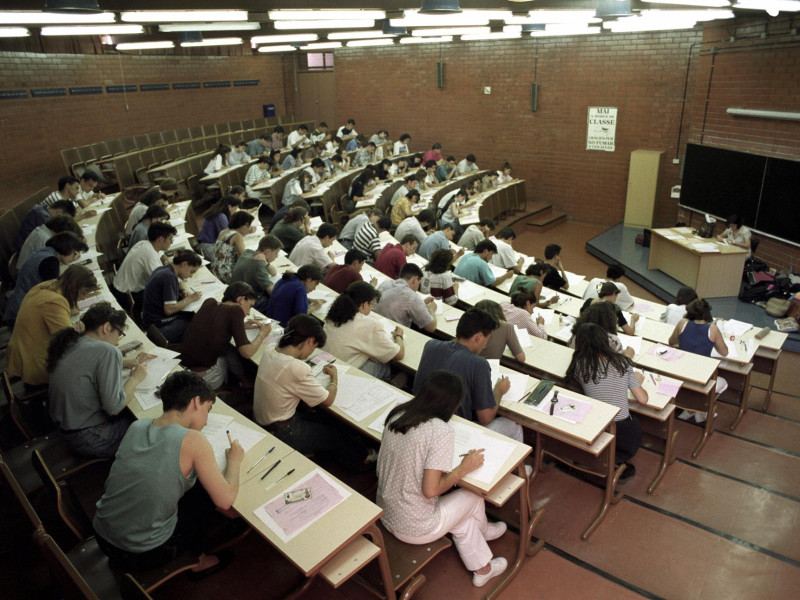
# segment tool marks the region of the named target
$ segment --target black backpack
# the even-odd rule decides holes
[[[754,303],[766,300],[768,296],[769,288],[772,284],[771,282],[758,282],[754,283],[745,283],[738,297],[743,302]]]

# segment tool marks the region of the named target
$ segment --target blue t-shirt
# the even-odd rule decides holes
[[[479,254],[473,253],[463,256],[457,265],[454,271],[455,275],[459,276],[478,284],[483,285],[490,285],[494,283],[496,279],[487,262],[483,260]]]
[[[200,231],[197,237],[197,240],[202,243],[215,244],[220,233],[228,227],[228,218],[225,213],[221,213],[213,218],[204,220]]]
[[[267,309],[267,316],[278,321],[281,326],[285,327],[290,318],[298,314],[303,314],[307,313],[309,306],[307,292],[305,285],[296,275],[289,278],[283,277],[274,285]]]
[[[426,237],[419,246],[417,253],[426,259],[429,259],[435,250],[440,249],[450,249],[450,244],[443,232],[440,231]]]
[[[461,377],[466,390],[466,394],[456,414],[471,421],[476,421],[475,411],[496,407],[491,378],[491,370],[487,360],[473,353],[463,345],[455,341],[430,340],[425,345],[414,381],[413,392],[417,394],[427,376],[434,371],[441,369],[451,372]]]
[[[164,304],[178,302],[179,298],[179,281],[172,265],[165,265],[154,270],[144,290],[142,314],[143,325],[147,327],[152,324],[159,326],[164,325],[175,319],[178,315],[167,316],[163,309]]]
[[[711,356],[711,352],[714,347],[714,342],[709,339],[709,335],[710,323],[699,324],[689,320],[679,336],[679,348],[689,352],[706,356]]]
[[[39,226],[45,223],[51,217],[47,207],[39,205],[35,205],[24,217],[20,225],[14,250],[18,252],[31,232]]]

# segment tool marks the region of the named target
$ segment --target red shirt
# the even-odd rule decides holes
[[[443,160],[443,156],[440,152],[436,150],[430,149],[423,156],[422,165],[424,165],[430,160],[437,161]]]
[[[334,264],[329,267],[325,277],[325,285],[330,288],[339,293],[343,293],[350,284],[356,281],[364,281],[359,272],[345,265]]]
[[[377,259],[374,264],[375,268],[383,273],[392,279],[397,279],[400,269],[407,263],[405,252],[400,244],[387,244],[381,251]]]

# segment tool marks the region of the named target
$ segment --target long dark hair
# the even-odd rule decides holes
[[[607,332],[600,326],[593,323],[583,323],[577,330],[575,341],[575,350],[566,374],[566,378],[584,382],[591,381],[596,384],[607,376],[610,369],[615,369],[621,376],[625,374],[632,363],[628,357],[612,349],[610,345]]]
[[[408,402],[398,405],[387,415],[386,422],[390,431],[403,434],[423,423],[435,418],[448,422],[460,405],[465,395],[465,388],[461,377],[453,373],[442,370],[435,370],[424,381],[417,395]]]
[[[231,208],[241,206],[241,200],[235,196],[228,194],[215,203],[211,208],[204,216],[204,220],[210,220],[215,218],[224,212],[230,219],[231,213]]]
[[[373,286],[366,282],[362,281],[357,281],[350,284],[343,293],[336,298],[331,306],[327,315],[326,320],[338,327],[354,319],[359,310],[359,307],[365,302],[371,302],[374,300],[380,300],[380,293]]]
[[[278,348],[283,348],[289,346],[298,346],[304,342],[307,338],[314,338],[318,347],[324,346],[327,338],[322,326],[320,322],[315,318],[306,314],[299,314],[292,317],[288,322],[283,334],[279,340],[278,344]]]
[[[603,301],[590,304],[585,310],[581,312],[572,330],[573,336],[577,334],[578,327],[586,323],[592,323],[600,326],[609,334],[617,334],[617,319],[614,305],[609,302]]]
[[[77,306],[79,298],[82,293],[90,293],[96,291],[99,286],[96,278],[92,271],[85,267],[78,265],[74,265],[65,270],[60,276],[57,281],[57,285],[68,302],[71,309],[73,309]]]
[[[127,317],[125,311],[114,309],[109,302],[99,302],[88,309],[81,319],[85,327],[85,332],[94,331],[106,323],[110,323],[115,328],[123,331]],[[78,333],[74,328],[70,327],[61,330],[54,335],[49,344],[47,354],[47,372],[53,372],[61,359],[66,352],[76,345],[83,334]]]

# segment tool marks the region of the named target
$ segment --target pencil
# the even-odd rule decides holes
[[[229,444],[232,448],[233,441],[230,434],[229,430],[226,430],[226,432],[229,442]]]

